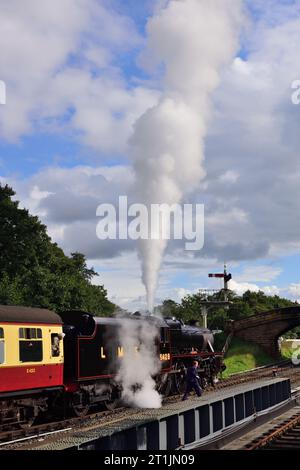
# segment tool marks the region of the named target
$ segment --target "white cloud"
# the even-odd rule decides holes
[[[300,251],[299,190],[300,173],[299,150],[300,107],[292,106],[290,98],[292,81],[299,78],[300,3],[284,5],[274,0],[249,0],[248,4],[259,13],[260,19],[247,27],[243,58],[237,58],[229,69],[224,71],[219,89],[214,95],[214,111],[206,144],[206,182],[187,201],[205,202],[206,229],[204,250],[194,256],[183,252],[181,242],[170,243],[164,266],[167,274],[196,272],[200,261],[212,260],[216,263],[261,259],[262,266],[245,270],[235,281],[237,289],[261,289],[299,297],[297,283],[284,288],[271,285],[280,268],[267,267],[268,259]],[[54,0],[48,3],[37,0],[0,0],[1,11],[0,60],[1,78],[7,82],[7,105],[0,108],[0,138],[13,140],[38,128],[69,135],[105,154],[125,153],[127,139],[131,135],[133,121],[158,100],[159,93],[145,83],[133,89],[131,81],[124,77],[118,57],[125,51],[140,47],[143,41],[132,20],[112,11],[108,2],[89,0]],[[119,194],[126,194],[132,186],[132,174],[125,166],[92,168],[86,166],[69,169],[54,168],[44,170],[22,181],[15,178],[8,180],[17,190],[22,203],[46,222],[52,235],[68,251],[80,248],[92,258],[102,259],[105,250],[114,261],[135,249],[133,245],[115,244],[99,248],[98,241],[94,239],[95,207],[103,200],[114,201]],[[130,283],[139,282],[139,264],[129,265],[121,273],[135,271],[138,275]],[[167,296],[173,287],[162,273],[163,287],[160,292]],[[144,294],[138,289],[131,295],[136,298]],[[259,282],[271,284],[262,288]],[[206,273],[199,268],[202,277]]]
[[[23,181],[13,178],[1,178],[2,182],[11,185],[17,192],[16,198],[21,201],[21,206],[29,209],[32,214],[38,215],[47,226],[50,234],[56,241],[60,243],[67,253],[80,250],[89,257],[103,257],[117,254],[127,246],[126,241],[120,243],[109,241],[101,244],[96,237],[96,227],[98,220],[96,216],[96,209],[100,203],[110,203],[117,205],[119,195],[127,195],[133,179],[130,168],[121,166],[109,167],[97,167],[79,166],[72,168],[47,168]],[[133,249],[129,242],[129,249]]]
[[[250,281],[259,282],[269,282],[273,280],[279,276],[282,271],[281,267],[275,267],[266,265],[259,265],[257,266],[250,266],[245,268],[242,273],[238,274],[239,281],[246,282],[252,282]]]
[[[19,138],[40,129],[55,132],[68,132],[85,144],[94,148],[101,152],[124,152],[128,138],[132,131],[132,125],[139,115],[156,102],[157,92],[139,87],[132,90],[122,78],[122,71],[116,64],[116,57],[120,54],[140,46],[142,42],[132,19],[114,11],[101,0],[55,0],[44,2],[37,0],[1,0],[0,37],[0,62],[1,78],[7,83],[7,105],[0,110],[0,138],[14,142]]]
[[[264,286],[264,287],[259,290],[261,290],[268,296],[281,295],[282,291],[282,289],[275,285],[270,285],[272,286]]]
[[[230,183],[234,183],[238,180],[239,176],[239,174],[237,171],[233,170],[229,170],[227,171],[219,177],[219,179],[221,182]]]
[[[233,280],[232,279],[229,283],[229,288],[233,291],[238,295],[243,295],[246,291],[257,292],[261,291],[270,296],[279,295],[281,291],[281,289],[274,285],[270,286],[259,286],[255,284],[251,283],[244,282],[240,282]]]
[[[90,260],[89,264],[99,271],[100,274],[98,278],[94,278],[94,284],[103,284],[108,291],[110,300],[114,302],[123,308],[132,311],[134,311],[145,307],[145,291],[141,281],[140,270],[140,265],[138,257],[136,253],[126,253],[126,255],[123,254],[113,259],[109,259],[102,260],[100,266],[98,260]]]
[[[224,211],[220,210],[212,213],[213,214],[206,216],[205,223],[210,226],[227,226],[235,223],[242,224],[247,223],[247,216],[246,212],[239,208],[231,208],[229,211],[227,207]]]
[[[214,96],[215,114],[209,128],[205,166],[207,177],[205,183],[195,195],[197,202],[205,202],[206,224],[206,243],[201,255],[217,257],[221,260],[252,259],[299,251],[298,235],[300,228],[296,215],[299,211],[298,192],[300,169],[298,160],[299,136],[299,107],[292,106],[290,100],[290,82],[299,75],[299,55],[297,46],[300,37],[297,5],[282,8],[276,1],[263,6],[256,2],[253,6],[260,11],[261,20],[248,27],[245,43],[249,54],[242,59],[237,57],[230,69],[225,70],[220,88]],[[0,110],[0,136],[14,138],[31,131],[35,125],[54,132],[73,133],[73,137],[107,155],[111,152],[123,154],[126,150],[126,142],[132,131],[133,121],[157,100],[159,93],[144,86],[134,88],[125,79],[116,58],[120,52],[140,45],[142,41],[132,20],[112,11],[107,2],[88,0],[70,0],[48,2],[45,9],[38,0],[11,1],[2,0],[2,24],[0,68],[9,86],[9,103]],[[37,182],[33,179],[31,184],[37,184],[41,191],[47,190],[47,182]],[[16,31],[22,31],[24,40],[20,41]]]
[[[269,2],[261,20],[248,27],[244,58],[235,60],[230,70],[225,71],[222,84],[215,96],[215,112],[207,145],[206,159],[207,183],[205,195],[207,222],[213,224],[213,228],[208,227],[206,239],[218,241],[218,245],[223,246],[223,258],[230,260],[234,250],[240,259],[261,258],[273,258],[285,254],[299,251],[299,220],[296,215],[300,210],[298,194],[300,169],[299,164],[299,128],[300,108],[291,104],[291,83],[299,74],[300,67],[298,46],[300,39],[300,16],[299,5],[292,5],[283,9],[275,2]],[[224,171],[227,167],[225,173],[234,171],[240,176],[230,183],[224,181]],[[270,26],[266,19],[268,15],[273,18]],[[278,10],[283,14],[279,22]],[[245,217],[236,217],[239,212]],[[239,243],[243,245],[243,249],[239,250]]]
[[[287,290],[288,294],[294,299],[296,300],[299,299],[300,295],[300,284],[295,283],[291,283],[293,284],[290,284]]]
[[[258,285],[251,283],[242,282],[238,282],[232,279],[229,283],[229,289],[233,291],[238,295],[242,295],[245,292],[249,290],[249,291],[258,292],[260,289]]]

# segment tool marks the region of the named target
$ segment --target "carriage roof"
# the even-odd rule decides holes
[[[52,311],[47,309],[37,308],[18,306],[12,306],[0,305],[0,322],[18,323],[22,323],[55,324],[62,324],[62,320],[58,314]]]

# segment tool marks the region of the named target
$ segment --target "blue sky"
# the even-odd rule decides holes
[[[18,199],[48,225],[50,234],[68,253],[77,249],[87,254],[90,263],[99,270],[99,282],[104,283],[111,298],[125,307],[134,308],[144,303],[145,293],[140,276],[140,264],[134,244],[109,243],[101,245],[95,238],[96,208],[99,203],[113,201],[120,194],[130,194],[133,177],[128,148],[128,142],[139,117],[158,102],[163,86],[157,69],[145,70],[143,59],[148,42],[146,26],[151,17],[159,15],[166,2],[122,0],[54,0],[42,8],[37,0],[24,0],[25,10],[17,0],[0,0],[2,29],[0,40],[0,78],[7,83],[7,104],[0,106],[0,181],[10,183],[17,192]],[[239,45],[231,62],[222,69],[219,86],[211,95],[212,113],[205,138],[205,177],[194,192],[184,198],[204,202],[206,209],[206,242],[203,252],[190,259],[181,246],[170,243],[165,254],[160,273],[156,302],[170,296],[178,301],[185,294],[202,288],[219,287],[217,281],[208,280],[206,273],[221,269],[225,260],[234,276],[232,287],[240,293],[248,288],[300,299],[300,235],[298,189],[300,180],[299,143],[300,110],[293,105],[287,93],[293,80],[300,79],[300,64],[297,46],[300,42],[300,0],[245,1],[245,17],[241,30]]]

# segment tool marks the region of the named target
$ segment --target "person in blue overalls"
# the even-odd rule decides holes
[[[199,398],[202,394],[202,390],[200,387],[199,382],[199,378],[197,370],[198,368],[198,361],[193,361],[192,366],[187,369],[186,384],[186,388],[185,393],[182,399],[183,401],[186,400],[190,392],[194,389]]]

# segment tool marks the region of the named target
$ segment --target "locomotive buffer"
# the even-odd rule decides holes
[[[224,306],[228,306],[232,303],[228,299],[228,282],[232,279],[232,275],[227,272],[226,264],[224,264],[224,273],[212,273],[208,274],[208,278],[224,278],[224,286],[221,290],[224,295],[224,300],[222,301],[215,300],[211,301],[206,300],[200,301],[201,310],[201,314],[203,319],[203,327],[207,329],[207,319],[208,311],[210,307],[219,306],[223,305]],[[210,292],[219,292],[214,290],[202,290],[202,292],[207,294]]]

